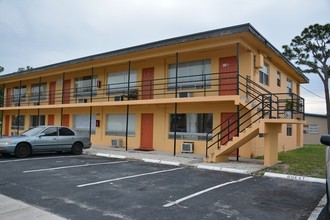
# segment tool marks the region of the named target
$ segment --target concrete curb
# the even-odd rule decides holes
[[[97,155],[95,156],[106,157],[113,158],[122,159],[126,159],[126,156],[120,155],[108,154],[102,153],[98,153],[94,155]]]
[[[151,159],[145,158],[141,160],[144,162],[159,164],[168,165],[176,166],[180,166],[180,163],[178,162],[170,161],[166,161],[154,159]]]
[[[202,164],[198,165],[197,166],[198,169],[203,169],[216,171],[220,171],[233,173],[246,174],[252,174],[249,171],[245,170],[236,169],[232,168],[228,168],[215,166],[207,165],[200,165]]]
[[[275,173],[266,172],[265,171],[264,176],[278,178],[293,180],[300,181],[308,182],[321,183],[325,184],[326,182],[326,180],[324,179],[311,177],[301,176],[285,174],[281,174]]]

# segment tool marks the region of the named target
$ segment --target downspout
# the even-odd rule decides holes
[[[125,135],[126,141],[125,140],[126,144],[125,148],[127,152],[128,149],[128,127],[129,121],[128,123],[129,117],[129,106],[127,103],[126,114],[126,131]],[[131,61],[129,61],[128,64],[128,77],[127,94],[127,98],[129,97],[130,89],[130,82],[131,66]]]
[[[174,128],[174,145],[173,154],[175,157],[176,153],[176,148],[177,132],[177,102],[175,102],[175,118],[174,125],[175,123]],[[176,61],[175,78],[175,98],[177,98],[178,88],[177,90],[178,86],[178,65],[179,55],[177,51],[176,56]]]

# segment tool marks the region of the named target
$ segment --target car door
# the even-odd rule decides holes
[[[48,127],[37,136],[36,137],[34,143],[33,151],[57,151],[58,149],[58,128],[56,127]]]
[[[60,127],[59,130],[59,134],[58,143],[60,147],[62,150],[66,150],[71,149],[72,146],[75,141],[75,134],[71,129],[64,127]]]

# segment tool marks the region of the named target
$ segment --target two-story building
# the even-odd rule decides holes
[[[205,155],[207,161],[213,162],[226,160],[230,154],[245,157],[265,156],[265,164],[276,163],[278,151],[293,149],[303,145],[304,100],[300,96],[300,83],[307,83],[308,79],[275,48],[250,24],[243,24],[169,39],[53,64],[25,71],[0,76],[4,100],[1,106],[2,120],[1,134],[7,136],[18,134],[29,128],[39,125],[64,125],[89,134],[94,145],[119,146],[133,149],[167,151],[175,153],[188,152]]]

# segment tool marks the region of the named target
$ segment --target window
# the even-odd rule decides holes
[[[67,128],[63,127],[62,127],[60,128],[59,129],[59,135],[62,136],[74,136],[74,132],[71,130]]]
[[[319,133],[319,126],[315,124],[312,124],[308,125],[308,133],[312,133],[316,134]]]
[[[13,102],[23,102],[25,101],[26,93],[26,86],[21,86],[23,87],[14,87],[13,94]]]
[[[14,115],[16,116],[12,116],[12,124],[11,129],[15,130],[19,129],[20,130],[24,130],[25,118],[25,116],[23,115]]]
[[[30,126],[28,127],[32,128],[40,125],[45,125],[45,115],[39,115],[39,118],[38,115],[31,115],[30,118]]]
[[[292,124],[287,124],[287,136],[292,136]]]
[[[204,113],[202,114],[177,114],[177,126],[176,124],[177,137],[181,139],[196,140],[205,140],[206,136],[206,133],[210,132],[212,130],[213,124],[213,114],[209,113]],[[175,127],[175,114],[170,114],[170,128],[169,137],[172,138],[174,137]]]
[[[269,66],[266,62],[263,67],[260,69],[259,74],[259,82],[265,85],[269,85]]]
[[[292,93],[292,81],[291,80],[287,80],[287,93]]]
[[[279,86],[281,86],[281,74],[278,70],[277,73],[277,86],[281,87]]]
[[[96,96],[97,94],[97,79],[94,75],[93,77],[93,81],[91,76],[83,76],[85,77],[76,78],[75,81],[75,95],[76,97],[83,96],[90,96],[91,94],[91,86],[92,88],[92,96]]]
[[[73,128],[78,131],[82,133],[89,134],[90,122],[90,116],[89,114],[85,114],[83,115],[73,115]],[[96,115],[94,114],[91,119],[91,130],[92,134],[95,134],[96,126]]]
[[[46,83],[41,83],[43,84],[33,84],[31,88],[31,95],[30,100],[34,101],[39,100],[45,100],[46,98]]]
[[[204,87],[210,86],[211,60],[207,60],[194,61],[179,63],[178,66],[178,85],[178,89],[184,90],[187,89],[205,88]],[[168,89],[175,89],[176,75],[176,64],[170,64],[168,68]]]
[[[111,94],[126,93],[128,88],[128,72],[126,71],[119,71],[117,72],[113,72],[108,74],[108,93]],[[137,74],[136,70],[131,70],[130,73],[130,90],[136,90],[137,88]]]
[[[44,136],[57,136],[58,135],[57,132],[57,127],[49,127],[51,128],[47,128],[43,133],[44,133]]]
[[[125,136],[126,134],[126,118],[127,116],[123,114],[109,114],[107,115],[106,130],[106,134],[108,135],[121,136]],[[129,136],[133,136],[135,135],[136,121],[136,115],[134,114],[132,114],[128,116],[128,134]]]

